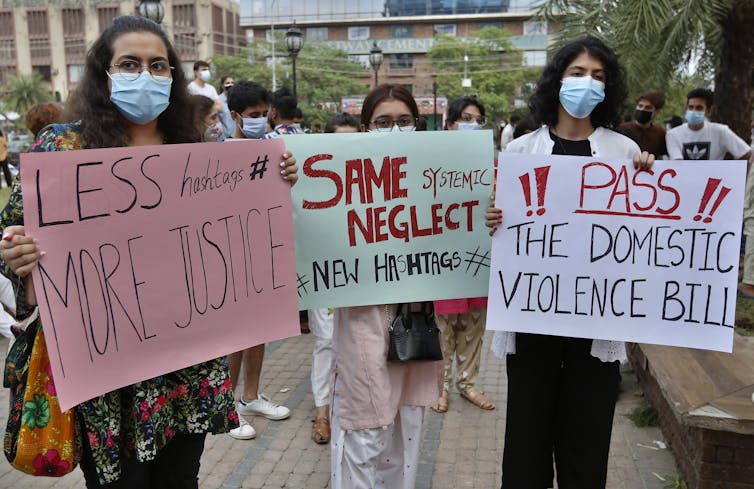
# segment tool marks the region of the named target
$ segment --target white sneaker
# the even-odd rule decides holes
[[[234,438],[240,440],[247,440],[255,438],[256,432],[254,428],[241,416],[239,416],[239,427],[229,431],[229,435]]]
[[[271,420],[282,420],[288,418],[290,415],[290,410],[286,407],[273,402],[263,394],[260,393],[257,399],[251,401],[247,401],[242,398],[238,403],[236,409],[239,414],[246,415],[259,415]]]

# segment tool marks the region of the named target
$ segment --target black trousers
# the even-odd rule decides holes
[[[3,161],[0,161],[0,167],[2,170],[2,172],[8,187],[12,187],[12,177],[9,166],[9,162],[7,158]]]
[[[506,427],[503,461],[502,489],[543,489],[553,487],[553,456],[555,461],[559,489],[605,489],[607,466],[614,410],[620,381],[619,362],[606,363],[590,355],[592,340],[541,335],[516,333],[516,354],[507,356],[508,393]]]
[[[83,453],[80,465],[84,475],[87,489],[198,489],[198,475],[201,455],[203,451],[206,434],[183,434],[179,433],[159,452],[154,460],[141,462],[121,454],[121,477],[115,482],[103,485],[99,483],[91,450],[86,435],[83,436]]]

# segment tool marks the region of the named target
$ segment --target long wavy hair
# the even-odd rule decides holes
[[[532,114],[537,121],[554,127],[557,123],[558,117],[559,93],[564,72],[569,65],[576,57],[585,52],[602,62],[605,73],[605,99],[597,105],[590,115],[590,121],[594,127],[610,127],[620,122],[620,118],[624,102],[627,96],[627,89],[624,70],[620,65],[617,57],[613,51],[600,40],[594,37],[588,36],[576,40],[568,44],[559,50],[545,68],[537,84],[536,92],[530,97],[529,106]]]
[[[81,135],[86,148],[96,148],[126,146],[128,142],[128,123],[111,101],[107,74],[113,55],[113,44],[119,36],[132,32],[146,32],[158,36],[166,47],[169,64],[175,68],[172,74],[173,78],[168,108],[158,117],[158,128],[164,136],[167,143],[184,143],[201,141],[201,135],[193,125],[192,108],[188,97],[187,84],[178,55],[161,27],[152,21],[139,16],[122,16],[114,19],[112,25],[105,30],[87,52],[86,62],[83,77],[69,103],[69,113],[72,119],[81,120]]]

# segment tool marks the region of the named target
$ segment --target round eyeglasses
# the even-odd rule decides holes
[[[481,116],[474,116],[473,114],[465,112],[461,114],[460,120],[463,122],[470,123],[475,121],[482,127],[486,125],[488,121],[487,117]]]
[[[398,125],[399,130],[403,130],[404,128],[415,127],[417,123],[418,119],[414,117],[410,116],[402,116],[397,119],[393,119],[388,116],[383,116],[370,121],[375,128],[384,129],[392,128],[394,125]]]
[[[126,60],[116,64],[110,65],[111,70],[115,73],[119,73],[127,80],[133,81],[137,79],[145,69],[151,76],[156,77],[171,78],[174,67],[169,65],[168,61],[160,60],[154,61],[147,65],[142,65],[138,62],[134,60]]]

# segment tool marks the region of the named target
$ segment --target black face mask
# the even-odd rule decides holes
[[[634,115],[635,120],[639,123],[644,124],[650,121],[652,117],[652,112],[643,110],[636,109]]]

